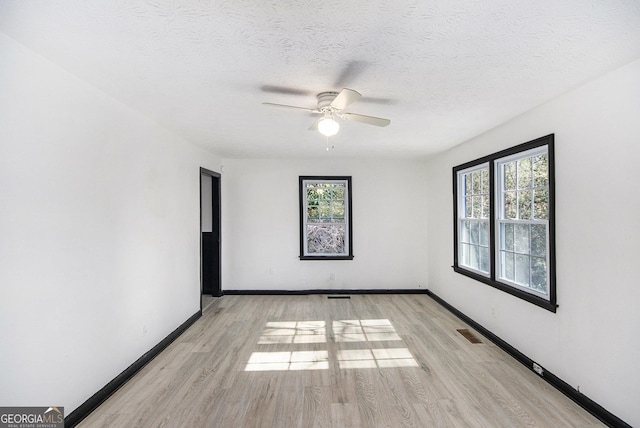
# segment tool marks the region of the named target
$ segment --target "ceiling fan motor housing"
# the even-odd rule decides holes
[[[330,105],[337,96],[339,92],[335,92],[329,91],[331,92],[322,92],[317,95],[317,101],[319,110],[323,111],[328,110],[335,110]]]

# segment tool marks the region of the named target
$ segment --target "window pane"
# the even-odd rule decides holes
[[[479,194],[481,191],[481,173],[480,171],[476,171],[472,173],[473,179],[473,183],[472,190],[473,194]]]
[[[529,256],[525,255],[515,254],[515,262],[515,282],[522,285],[529,286],[530,268],[530,260]]]
[[[333,217],[341,219],[344,218],[345,211],[344,206],[344,202],[340,201],[335,201],[331,203],[331,208]]]
[[[472,210],[473,208],[473,198],[469,196],[468,195],[465,199],[465,218],[472,218],[473,214]]]
[[[331,211],[329,203],[323,200],[321,200],[319,204],[319,215],[321,218],[325,218],[330,217]]]
[[[532,257],[531,276],[531,288],[546,294],[548,293],[547,288],[547,273],[546,260],[543,258]]]
[[[309,254],[340,254],[344,253],[345,249],[344,245],[345,241],[345,224],[307,224],[307,249]]]
[[[332,200],[336,199],[336,188],[337,187],[333,186],[332,187],[326,190],[325,193],[325,198],[328,200]]]
[[[487,221],[483,221],[479,222],[479,244],[483,246],[488,246],[489,244],[489,222]]]
[[[473,204],[472,214],[473,218],[481,218],[482,212],[482,196],[473,196],[472,200]]]
[[[511,162],[504,165],[504,186],[505,190],[516,190],[516,162]]]
[[[307,211],[308,221],[313,222],[313,221],[317,221],[318,215],[319,217],[319,212],[318,207],[308,207]]]
[[[479,267],[479,247],[470,244],[469,248],[470,258],[469,263],[469,267],[473,268],[474,269],[478,269]]]
[[[533,162],[534,186],[539,187],[548,186],[548,167],[547,154],[532,157]]]
[[[470,242],[470,226],[469,221],[461,221],[461,234],[460,241],[466,243]]]
[[[530,188],[532,185],[532,178],[531,159],[527,158],[517,161],[518,188],[523,189]]]
[[[502,245],[501,249],[509,251],[514,251],[514,224],[510,223],[501,223],[501,238]]]
[[[524,219],[526,220],[531,219],[531,200],[532,194],[530,190],[525,191],[521,191],[517,192],[519,217],[520,219]]]
[[[543,257],[546,257],[546,225],[536,224],[531,225],[531,255]]]
[[[467,266],[469,266],[470,260],[469,250],[470,246],[469,244],[461,244],[460,248],[462,252],[461,257],[460,264]]]
[[[479,244],[479,225],[477,221],[473,221],[470,225],[470,242],[474,244]]]
[[[489,194],[489,173],[488,169],[483,169],[481,172],[481,192],[485,194]]]
[[[529,240],[529,224],[514,224],[515,249],[516,252],[522,254],[529,254],[530,247]]]
[[[535,190],[534,197],[534,214],[536,219],[548,219],[548,188],[541,189]]]
[[[484,272],[488,273],[489,271],[489,248],[487,247],[481,247],[480,250],[480,265],[479,269]]]
[[[488,195],[484,195],[483,197],[482,195],[482,211],[481,218],[489,218],[490,214],[490,198]]]
[[[516,219],[517,217],[516,194],[516,192],[506,192],[504,195],[504,217],[507,219]]]
[[[514,265],[514,254],[512,253],[502,251],[501,256],[502,264],[501,262],[502,272],[502,278],[513,281],[514,279],[514,274],[515,270]]]
[[[464,174],[463,176],[465,192],[465,195],[470,195],[473,193],[472,188],[472,174],[470,173],[468,174]]]

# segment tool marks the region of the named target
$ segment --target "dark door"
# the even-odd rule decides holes
[[[220,218],[220,174],[201,168],[200,186],[201,190],[201,282],[202,294],[210,295],[218,297],[222,295],[221,284],[221,248],[220,229],[221,225]]]

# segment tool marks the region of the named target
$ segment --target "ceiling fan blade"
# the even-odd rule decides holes
[[[316,131],[318,130],[318,126],[319,122],[324,118],[319,118],[321,119],[316,120],[309,128],[308,130],[312,131]]]
[[[381,118],[363,115],[351,113],[344,113],[339,115],[343,119],[373,125],[382,127],[386,126],[390,124],[390,120],[388,119]]]
[[[315,92],[303,89],[288,87],[279,86],[273,85],[262,85],[260,89],[264,92],[291,95],[315,95]]]
[[[261,104],[275,107],[288,108],[303,110],[308,111],[312,113],[321,113],[319,110],[310,108],[301,107],[274,103],[262,102],[264,103]]]
[[[390,98],[373,97],[363,96],[359,101],[359,102],[364,103],[370,103],[388,105],[393,105],[397,104],[398,101],[396,99]]]
[[[358,76],[361,75],[364,70],[368,65],[368,63],[364,61],[354,61],[350,61],[342,71],[332,86],[337,87],[344,87],[348,85],[355,81]]]
[[[337,110],[342,110],[363,96],[356,91],[346,88],[344,88],[336,97],[331,103],[330,106]]]

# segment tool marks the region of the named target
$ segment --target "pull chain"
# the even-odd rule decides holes
[[[326,151],[330,151],[328,150],[333,149],[336,147],[332,145],[330,148],[329,143],[329,138],[330,137],[326,136]]]

